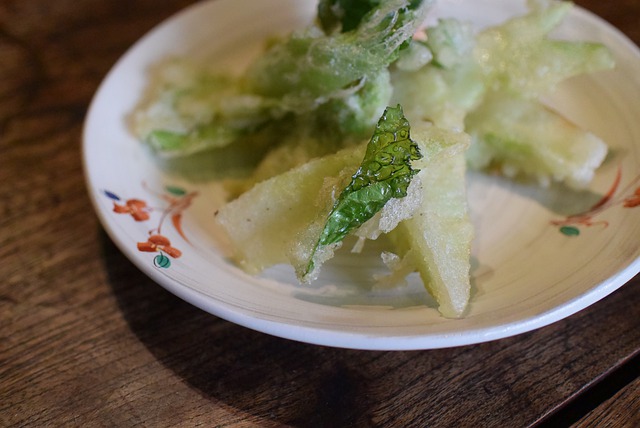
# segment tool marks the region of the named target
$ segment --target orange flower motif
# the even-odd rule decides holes
[[[171,243],[169,239],[162,235],[157,234],[155,235],[151,235],[146,242],[138,242],[137,247],[139,251],[148,252],[156,252],[161,251],[165,253],[174,258],[178,258],[182,255],[181,251],[171,246]]]
[[[150,218],[149,209],[144,201],[137,199],[130,199],[126,201],[125,205],[121,205],[114,202],[114,206],[113,211],[120,214],[129,214],[133,217],[135,221],[145,221]]]
[[[640,206],[640,187],[638,187],[635,191],[634,195],[625,199],[624,203],[624,207],[629,208]]]

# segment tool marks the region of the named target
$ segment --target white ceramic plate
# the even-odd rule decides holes
[[[589,192],[578,193],[539,189],[477,174],[469,174],[470,202],[477,235],[473,251],[473,291],[469,314],[460,321],[442,318],[418,281],[412,281],[407,288],[382,292],[371,290],[370,272],[381,267],[375,251],[356,257],[344,251],[328,264],[317,284],[309,288],[298,285],[289,267],[276,266],[257,278],[246,275],[226,259],[228,251],[214,225],[213,214],[220,203],[220,191],[214,183],[192,182],[160,169],[129,131],[126,118],[139,100],[148,82],[149,67],[172,55],[186,56],[239,69],[258,51],[265,36],[307,25],[315,11],[314,1],[286,0],[220,0],[198,3],[160,25],[132,47],[107,76],[96,95],[87,117],[84,138],[84,158],[88,187],[98,214],[109,235],[129,259],[160,285],[198,307],[233,322],[269,334],[310,343],[349,348],[390,350],[439,348],[483,342],[510,336],[544,326],[577,312],[613,292],[640,271],[640,208],[624,208],[624,202],[640,185],[640,52],[631,42],[601,19],[576,7],[556,34],[561,37],[605,42],[614,52],[618,65],[617,70],[574,79],[563,85],[549,102],[574,121],[608,141],[613,154],[599,172]],[[456,16],[483,27],[524,11],[523,2],[510,0],[441,0],[433,16]],[[602,210],[588,211],[613,186],[619,173],[621,177],[613,197]],[[149,235],[162,235],[171,242],[150,239]],[[588,212],[581,218],[567,218],[582,212]]]

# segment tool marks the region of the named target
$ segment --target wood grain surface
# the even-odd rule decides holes
[[[242,328],[206,313],[169,294],[136,269],[108,239],[93,212],[84,183],[80,150],[83,119],[93,94],[112,65],[132,43],[165,18],[194,2],[185,0],[0,0],[0,427],[82,426],[129,427],[223,426],[238,427],[322,426],[437,427],[524,427],[539,424],[590,426],[639,426],[638,371],[628,369],[640,365],[640,277],[635,278],[612,295],[569,318],[533,332],[490,343],[441,350],[405,352],[367,352],[314,346],[280,339]],[[610,2],[582,0],[577,3],[599,14],[640,44],[640,2],[633,0]],[[617,375],[613,389],[599,387]]]
[[[638,417],[640,414],[640,378],[637,378],[617,392],[617,393],[590,412],[575,425],[575,428],[600,427],[627,427],[632,428],[637,427]]]

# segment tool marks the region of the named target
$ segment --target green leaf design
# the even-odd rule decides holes
[[[580,231],[577,227],[571,226],[563,226],[559,229],[561,233],[567,236],[578,236],[580,235]]]
[[[165,269],[170,267],[171,266],[171,262],[169,258],[165,255],[164,254],[160,254],[156,256],[155,255],[153,262],[156,267]]]
[[[169,185],[165,186],[165,190],[169,193],[175,196],[183,196],[187,194],[187,192],[184,188]]]
[[[420,171],[412,168],[411,161],[421,159],[418,145],[410,137],[410,124],[403,114],[402,107],[398,105],[386,109],[379,121],[368,145],[363,161],[349,184],[341,193],[327,219],[319,239],[315,247],[307,269],[307,274],[313,270],[315,254],[320,246],[330,245],[341,241],[350,232],[359,227],[381,210],[387,202],[393,198],[401,198],[406,196],[412,177]]]

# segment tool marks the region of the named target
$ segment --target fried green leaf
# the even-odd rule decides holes
[[[419,170],[412,168],[411,162],[422,158],[418,146],[410,137],[410,126],[399,104],[397,107],[388,107],[380,119],[369,143],[362,163],[347,186],[341,193],[328,217],[308,266],[307,273],[313,271],[315,253],[319,247],[330,245],[340,242],[348,234],[374,216],[390,199],[406,197],[410,182]]]

